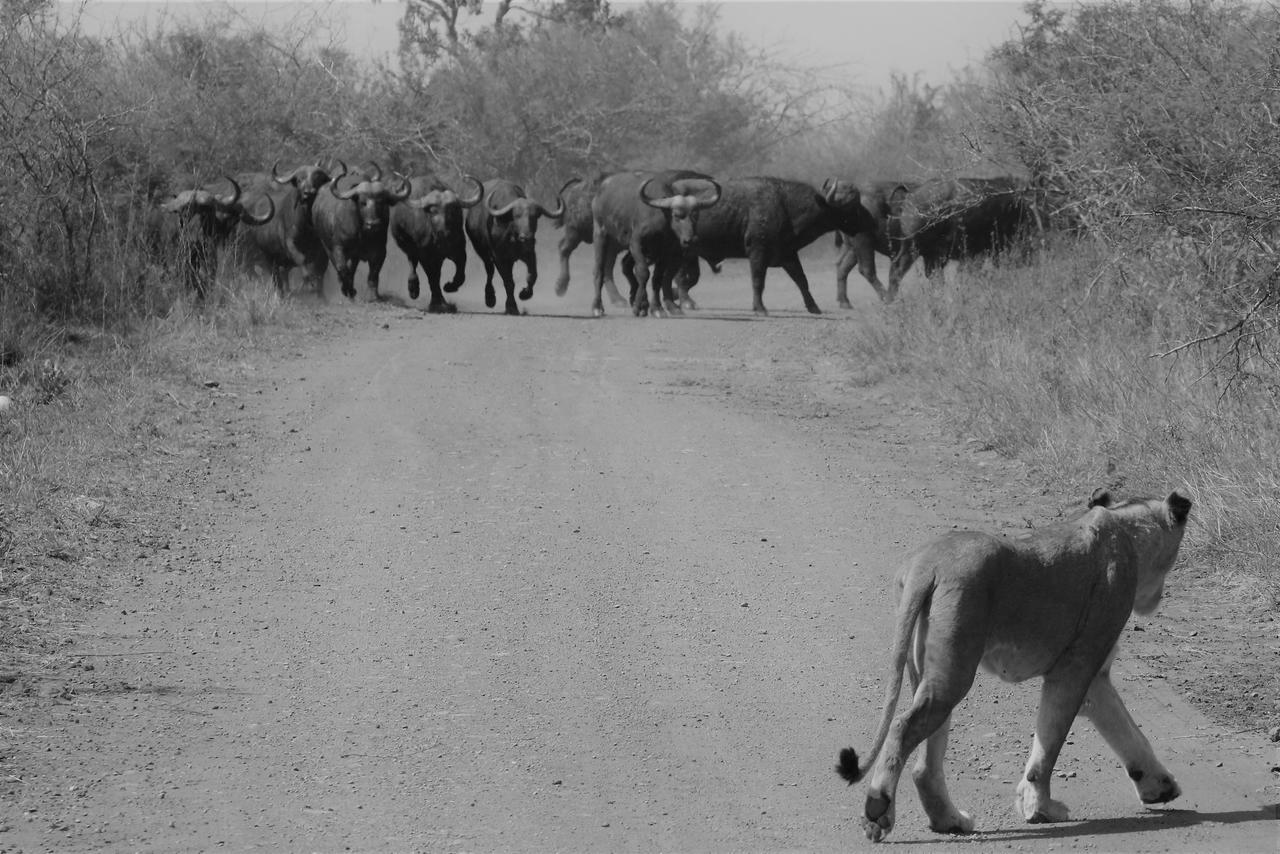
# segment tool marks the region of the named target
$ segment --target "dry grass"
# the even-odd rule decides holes
[[[233,375],[254,352],[284,347],[289,341],[310,337],[333,315],[311,302],[284,303],[261,281],[230,278],[202,306],[175,294],[165,315],[132,323],[128,335],[31,327],[13,340],[23,357],[15,364],[0,368],[0,392],[14,399],[13,407],[0,417],[0,648],[6,651],[0,670],[37,675],[56,667],[61,649],[84,610],[99,602],[104,587],[125,580],[137,555],[161,544],[175,523],[165,493],[175,472],[209,440],[197,409],[208,393],[204,382]]]
[[[856,341],[857,359],[901,374],[961,435],[1028,463],[1055,491],[1083,495],[1101,484],[1131,493],[1161,494],[1174,487],[1189,490],[1198,506],[1183,554],[1272,610],[1280,603],[1280,576],[1270,559],[1280,545],[1280,454],[1275,453],[1280,414],[1273,391],[1280,377],[1253,377],[1247,383],[1228,385],[1210,350],[1185,350],[1175,356],[1153,356],[1196,334],[1178,282],[1143,278],[1141,269],[1119,274],[1111,261],[1074,246],[1054,251],[1032,266],[946,271],[945,281],[924,282],[884,313],[867,319]]]

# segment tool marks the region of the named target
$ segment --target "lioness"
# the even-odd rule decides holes
[[[891,676],[881,723],[866,766],[851,747],[841,751],[836,771],[852,785],[874,764],[862,821],[869,840],[881,841],[894,826],[896,788],[906,759],[924,740],[928,742],[912,773],[932,831],[963,834],[973,829],[973,818],[953,805],[942,774],[951,712],[970,689],[979,664],[1009,682],[1044,676],[1034,741],[1014,807],[1027,822],[1066,821],[1069,809],[1049,796],[1054,765],[1076,713],[1082,709],[1121,760],[1143,803],[1167,803],[1182,792],[1129,714],[1108,677],[1119,637],[1131,611],[1146,615],[1156,611],[1183,536],[1192,501],[1173,491],[1166,499],[1135,499],[1116,503],[1099,488],[1080,517],[1010,541],[978,532],[951,532],[910,554],[898,576],[899,596]],[[905,665],[914,695],[910,709],[893,719]]]

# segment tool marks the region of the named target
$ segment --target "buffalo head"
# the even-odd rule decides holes
[[[670,184],[672,195],[654,198],[647,194],[648,187],[656,179],[650,178],[641,185],[638,192],[640,200],[650,207],[662,210],[668,214],[671,229],[682,247],[688,247],[696,241],[698,211],[715,205],[720,199],[722,192],[721,186],[713,180],[704,178],[686,178],[674,180]]]
[[[877,222],[871,211],[863,203],[862,194],[858,187],[849,182],[829,177],[822,185],[822,198],[835,215],[839,230],[850,235],[865,233],[875,234],[877,230]]]
[[[499,207],[494,207],[494,197],[497,190],[491,190],[486,201],[486,208],[491,217],[495,219],[510,218],[513,237],[521,243],[531,243],[535,238],[538,219],[544,216],[553,220],[558,220],[564,215],[565,205],[562,195],[557,194],[557,207],[551,210],[525,196],[522,188],[509,184],[519,194],[508,203]]]
[[[365,232],[376,232],[386,228],[390,205],[408,199],[412,189],[409,180],[400,175],[400,186],[394,189],[382,183],[380,167],[374,162],[372,171],[356,184],[345,190],[338,190],[339,179],[348,173],[345,163],[339,161],[341,170],[329,183],[330,192],[337,199],[354,202],[357,206],[362,228]]]
[[[264,225],[274,217],[275,211],[274,202],[266,196],[266,213],[253,214],[240,203],[242,192],[240,185],[230,176],[223,176],[232,188],[229,194],[219,195],[202,188],[183,191],[161,207],[165,210],[176,214],[185,222],[195,219],[199,221],[202,230],[207,236],[226,237],[239,221],[249,225]]]
[[[272,166],[272,179],[277,184],[294,186],[297,190],[300,201],[309,205],[314,199],[317,192],[322,186],[330,181],[330,176],[321,166],[319,162],[313,165],[304,165],[284,174],[278,173],[279,160]]]
[[[417,198],[413,198],[406,201],[407,206],[423,211],[428,218],[434,231],[441,232],[447,228],[446,217],[451,207],[470,208],[479,203],[483,196],[483,184],[475,177],[466,173],[462,178],[475,185],[475,192],[469,196],[460,196],[450,189],[434,189]]]

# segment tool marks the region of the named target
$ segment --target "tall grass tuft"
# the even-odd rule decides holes
[[[1280,603],[1280,580],[1271,560],[1280,531],[1280,448],[1280,411],[1274,391],[1280,384],[1280,373],[1240,381],[1215,369],[1214,353],[1190,348],[1168,353],[1191,330],[1195,309],[1187,305],[1189,283],[1170,276],[1166,269],[1132,260],[1122,264],[1088,244],[1071,242],[1048,250],[1038,264],[1020,267],[947,268],[945,276],[924,281],[878,318],[865,320],[855,345],[857,360],[879,363],[937,402],[940,412],[956,431],[1010,457],[1020,458],[1060,490],[1083,495],[1100,484],[1132,493],[1158,494],[1175,486],[1189,489],[1198,507],[1186,548],[1190,556],[1264,588],[1271,606]]]

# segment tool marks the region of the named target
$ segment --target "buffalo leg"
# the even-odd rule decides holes
[[[821,310],[812,296],[810,290],[806,274],[804,272],[798,256],[792,256],[781,265],[784,270],[793,280],[801,294],[807,311],[812,314],[821,314]]]
[[[423,264],[423,269],[427,276],[430,298],[426,311],[430,313],[454,313],[458,310],[455,305],[445,300],[441,287],[443,259],[439,257],[434,257],[426,260]]]
[[[650,310],[647,288],[651,275],[650,267],[642,255],[634,249],[630,252],[632,272],[635,282],[632,303],[633,315],[639,317],[649,316]]]
[[[562,297],[566,293],[570,278],[569,258],[573,251],[583,242],[577,232],[566,227],[558,245],[560,271],[555,284],[555,296]]]
[[[684,260],[674,278],[674,282],[678,291],[679,306],[695,311],[698,307],[689,294],[689,290],[700,281],[700,265],[697,255]]]
[[[380,247],[376,247],[370,256],[366,259],[367,267],[367,287],[372,297],[376,300],[384,299],[379,292],[380,271],[385,262],[386,252],[385,241]]]
[[[497,270],[502,281],[506,296],[504,308],[504,313],[508,315],[519,316],[520,312],[515,296],[514,265],[514,259],[505,258],[496,260]],[[492,286],[488,287],[486,294],[492,292]]]
[[[526,286],[519,292],[519,298],[524,301],[528,300],[533,296],[534,290],[538,275],[536,253],[533,247],[529,246],[527,250],[523,252],[520,259],[524,264],[526,268]]]
[[[597,230],[594,237],[593,301],[592,306],[593,316],[600,317],[604,315],[602,296],[602,289],[607,270],[610,276],[619,251],[618,246],[605,234]]]
[[[847,278],[856,265],[860,274],[871,286],[881,300],[887,302],[891,300],[877,274],[874,243],[870,235],[859,234],[851,236],[845,235],[842,254],[837,262],[836,281],[838,305],[843,308],[853,308],[848,296]]]
[[[658,263],[655,268],[655,279],[661,294],[662,303],[667,314],[673,316],[683,314],[673,286],[676,273],[683,262],[675,263],[669,260],[665,260]]]
[[[331,260],[339,281],[341,294],[349,300],[353,300],[355,296],[354,278],[357,261],[350,258],[339,248],[334,254]]]
[[[902,280],[913,265],[916,258],[915,248],[908,243],[904,243],[891,259],[888,293],[889,301],[895,299],[899,291]]]
[[[465,245],[459,245],[456,250],[449,253],[447,257],[454,265],[454,274],[452,279],[447,283],[443,285],[443,291],[447,293],[454,293],[464,284],[466,276],[466,254]]]
[[[494,308],[496,305],[496,296],[493,283],[493,279],[495,268],[494,259],[486,253],[482,253],[482,259],[485,270],[486,279],[484,291],[485,305],[489,308]]]
[[[418,263],[415,257],[406,253],[406,257],[409,265],[409,274],[407,282],[408,293],[410,300],[417,300],[420,295],[420,281],[417,273]],[[423,263],[424,272],[427,267]]]

